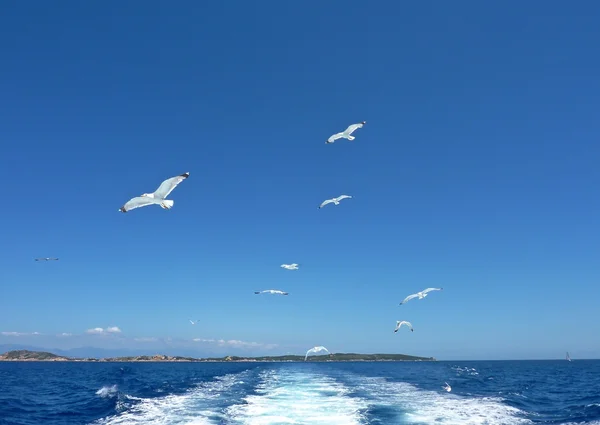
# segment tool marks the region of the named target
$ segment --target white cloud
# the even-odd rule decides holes
[[[70,333],[62,332],[64,333],[62,333],[56,336],[66,337],[69,337],[73,335]]]
[[[271,349],[277,347],[277,344],[267,344],[255,342],[249,342],[238,340],[227,340],[221,339],[217,340],[213,339],[195,338],[194,337],[193,342],[214,343],[221,347],[246,348],[258,348]]]
[[[112,333],[121,333],[121,331],[118,327],[114,326],[116,327],[107,327],[106,329],[98,327],[86,330],[86,333],[100,335]]]
[[[3,331],[5,332],[0,332],[1,335],[6,336],[13,336],[18,337],[18,336],[37,335],[42,335],[38,332],[34,332],[30,333],[26,332],[9,332]]]

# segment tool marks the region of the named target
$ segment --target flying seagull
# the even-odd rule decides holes
[[[305,357],[305,362],[309,354],[314,354],[324,351],[326,351],[330,356],[331,354],[328,349],[323,346],[315,346],[307,351]]]
[[[287,295],[290,293],[279,290],[275,290],[269,289],[271,290],[257,291],[253,292],[256,294],[267,293],[281,295]]]
[[[189,319],[188,318],[189,322],[193,325],[196,325],[199,321],[199,319],[198,319],[194,322],[193,320]]]
[[[60,259],[58,258],[47,257],[43,258],[36,258],[35,261],[56,261]]]
[[[299,264],[293,263],[291,264],[282,264],[281,267],[282,268],[289,270],[298,270],[299,266]]]
[[[414,298],[422,299],[426,297],[428,293],[428,292],[435,291],[443,290],[443,288],[428,288],[424,290],[414,294],[412,294],[406,297],[400,304],[400,305],[404,304],[410,300]]]
[[[415,331],[414,330],[411,323],[407,321],[397,321],[397,324],[394,331],[395,333],[398,332],[398,331],[402,325],[405,325],[410,328],[411,332]]]
[[[446,382],[445,381],[445,386],[442,386],[442,388],[448,392],[451,392],[451,388],[452,389],[450,385]]]
[[[124,213],[137,208],[155,204],[159,205],[164,209],[169,209],[173,207],[174,201],[165,199],[175,188],[179,183],[188,178],[190,173],[186,172],[178,176],[170,178],[162,182],[158,189],[152,193],[145,193],[138,197],[134,197],[122,206],[119,210]]]
[[[334,141],[341,138],[345,138],[351,141],[355,139],[355,137],[351,135],[354,131],[358,129],[363,127],[366,123],[366,121],[357,124],[353,124],[348,127],[345,131],[332,135],[325,143],[328,144],[334,143]]]
[[[353,196],[346,195],[342,195],[338,197],[326,200],[317,208],[319,209],[323,208],[326,205],[332,203],[334,203],[334,205],[339,205],[340,201],[344,199],[351,199],[352,197]]]

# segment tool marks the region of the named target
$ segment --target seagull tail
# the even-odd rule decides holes
[[[172,200],[163,200],[161,203],[161,207],[164,209],[170,209],[173,207],[174,203],[174,201]]]

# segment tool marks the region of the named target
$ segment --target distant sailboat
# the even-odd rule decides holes
[[[570,356],[568,351],[566,354],[566,360],[570,362],[572,361]]]

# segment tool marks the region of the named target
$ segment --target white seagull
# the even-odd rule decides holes
[[[275,290],[271,289],[270,290],[258,291],[253,292],[256,294],[267,293],[281,295],[287,295],[290,293],[279,290]]]
[[[332,203],[335,205],[339,205],[340,201],[344,199],[351,199],[352,197],[353,196],[346,195],[342,195],[338,197],[326,200],[317,208],[319,209],[323,208],[326,205]]]
[[[448,392],[451,392],[451,388],[452,389],[450,385],[446,382],[445,381],[445,386],[442,386],[442,388]]]
[[[189,322],[193,325],[196,325],[199,321],[199,319],[198,319],[194,322],[193,320],[189,319],[188,318]]]
[[[169,209],[173,207],[174,201],[165,199],[175,188],[179,183],[188,178],[190,173],[186,172],[178,176],[170,178],[162,182],[158,189],[152,193],[145,193],[138,197],[134,197],[122,206],[119,210],[124,213],[137,208],[155,204],[159,205],[164,209]]]
[[[298,270],[299,266],[299,264],[293,263],[291,264],[282,264],[281,267],[282,268],[289,270]]]
[[[397,321],[397,324],[395,328],[394,332],[398,332],[398,331],[402,325],[405,325],[410,328],[411,332],[415,331],[414,330],[411,323],[407,321]]]
[[[410,300],[414,298],[422,299],[426,297],[428,292],[435,291],[439,291],[444,289],[442,288],[428,288],[424,290],[414,294],[412,294],[406,297],[400,304],[400,305],[404,304]]]
[[[341,138],[345,138],[351,141],[355,139],[355,137],[351,135],[354,131],[358,129],[363,127],[366,123],[366,121],[357,124],[353,124],[348,127],[345,131],[332,135],[325,143],[328,144],[334,143],[334,141]]]
[[[323,346],[315,346],[307,351],[305,357],[305,362],[309,354],[314,354],[324,351],[326,351],[330,356],[331,354],[328,349]]]
[[[43,258],[36,258],[35,261],[56,261],[60,259],[58,258],[47,257]]]

